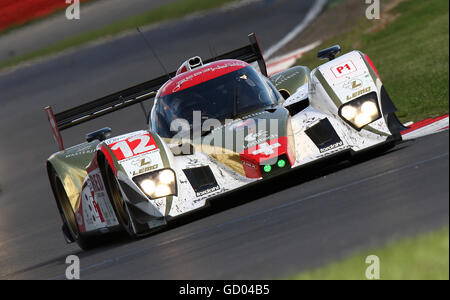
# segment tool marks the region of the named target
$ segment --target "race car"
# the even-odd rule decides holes
[[[374,149],[387,149],[401,141],[400,131],[404,129],[395,115],[396,108],[386,92],[375,66],[367,55],[357,50],[337,57],[341,48],[337,46],[319,51],[318,58],[329,60],[312,71],[304,66],[297,66],[269,77],[260,47],[255,35],[251,33],[249,45],[203,62],[199,56],[189,59],[175,72],[57,114],[49,106],[45,109],[55,138],[61,149],[47,160],[48,175],[62,221],[62,231],[67,243],[77,242],[83,250],[93,247],[98,236],[120,230],[138,238],[149,234],[192,212],[208,207],[211,201],[225,201],[232,191],[262,184],[273,178],[318,161],[328,161],[342,154],[343,159]],[[86,134],[86,142],[70,148],[64,148],[61,131],[135,104],[153,99],[153,106],[147,116],[148,128],[114,137],[108,127]]]

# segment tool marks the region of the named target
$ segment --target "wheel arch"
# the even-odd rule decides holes
[[[306,84],[310,81],[310,77],[311,71],[308,67],[302,66],[296,66],[287,70],[273,75],[269,78],[276,88],[283,96],[285,99],[294,94],[298,89],[300,87]]]

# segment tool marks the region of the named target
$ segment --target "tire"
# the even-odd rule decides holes
[[[50,175],[52,188],[53,190],[57,206],[62,220],[68,232],[71,236],[72,240],[75,241],[82,250],[88,250],[94,248],[96,244],[93,237],[87,237],[80,233],[79,229],[73,209],[64,187],[58,175],[55,170],[51,167]]]

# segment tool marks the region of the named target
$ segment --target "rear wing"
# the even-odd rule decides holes
[[[172,72],[168,74],[137,85],[124,90],[81,105],[62,112],[54,114],[50,106],[45,108],[46,113],[55,139],[59,145],[59,150],[64,150],[64,147],[61,132],[62,131],[105,115],[145,101],[154,98],[161,86],[171,78],[175,76],[176,72]],[[267,68],[256,35],[253,33],[248,36],[250,44],[246,46],[204,61],[205,64],[215,61],[225,59],[235,59],[244,61],[248,63],[257,62],[262,74],[267,77]]]

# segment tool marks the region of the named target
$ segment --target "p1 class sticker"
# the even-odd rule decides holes
[[[349,74],[357,71],[357,69],[354,63],[350,60],[335,66],[331,68],[331,70],[335,77],[338,78],[345,76]]]

